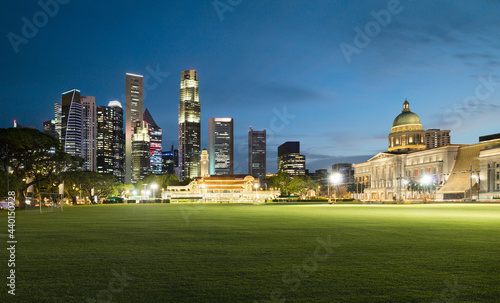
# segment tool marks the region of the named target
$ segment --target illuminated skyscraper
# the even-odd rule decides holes
[[[126,76],[126,98],[125,137],[125,183],[130,183],[132,179],[132,137],[136,124],[143,121],[143,76],[127,73]]]
[[[82,109],[82,158],[84,159],[83,170],[88,171],[96,171],[96,112],[95,97],[91,96],[86,97],[81,97]]]
[[[143,116],[144,121],[148,125],[150,140],[150,172],[154,174],[162,174],[162,129],[158,126],[147,108],[145,109]]]
[[[102,173],[112,174],[119,180],[123,182],[124,174],[124,145],[123,122],[123,110],[119,101],[112,101],[106,106],[97,106],[97,123],[96,154],[97,172]]]
[[[296,141],[291,142],[286,142],[278,147],[278,172],[287,172],[290,176],[299,175],[305,175],[305,156],[300,155],[300,142]]]
[[[80,95],[80,91],[76,89],[72,89],[63,93],[61,103],[61,135],[60,140],[62,149],[67,153],[73,156],[83,157],[82,150],[82,105]]]
[[[113,172],[113,117],[114,113],[112,108],[105,106],[98,106],[96,110],[97,112],[97,130],[96,143],[97,147],[96,151],[97,173],[112,174]]]
[[[262,180],[266,177],[266,130],[260,131],[255,131],[250,127],[248,134],[248,173],[255,178],[258,178]]]
[[[196,70],[188,70],[181,72],[180,94],[179,113],[178,121],[179,129],[179,146],[178,148],[179,156],[180,179],[199,177],[200,173],[200,143],[201,139],[200,126],[201,110],[199,98],[199,90]]]
[[[136,183],[138,181],[142,179],[149,174],[150,166],[150,139],[148,127],[147,122],[142,121],[137,124],[134,130],[134,134],[132,136],[132,183]]]
[[[178,150],[173,148],[175,147],[172,145],[170,150],[168,151],[163,151],[162,154],[162,173],[165,174],[176,174],[176,171],[178,167]]]
[[[210,118],[209,121],[209,168],[210,175],[234,174],[233,147],[233,118]]]
[[[61,103],[55,103],[54,106],[54,122],[55,132],[57,133],[57,137],[60,141],[61,136],[62,118],[62,108]]]
[[[121,182],[123,182],[125,176],[124,171],[125,145],[123,123],[123,111],[122,106],[120,102],[115,100],[109,102],[108,107],[113,110],[112,121],[113,119],[113,147],[114,153],[113,168],[113,175]]]

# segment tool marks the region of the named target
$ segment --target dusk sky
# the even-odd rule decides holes
[[[34,126],[41,131],[43,121],[53,119],[53,104],[61,101],[61,93],[72,88],[80,89],[83,96],[95,96],[97,105],[106,105],[112,100],[125,101],[125,72],[149,76],[149,89],[145,89],[144,108],[148,108],[163,132],[164,151],[177,142],[180,71],[195,68],[198,73],[202,119],[202,148],[208,148],[208,119],[212,117],[233,117],[234,121],[236,173],[247,173],[247,130],[268,130],[268,172],[277,172],[277,146],[286,141],[301,141],[301,153],[306,155],[306,168],[312,171],[340,162],[362,162],[379,152],[387,150],[387,138],[394,119],[401,111],[405,97],[410,103],[411,110],[420,116],[424,129],[435,128],[450,129],[453,144],[475,144],[480,136],[500,132],[500,3],[492,0],[472,1],[342,1],[295,0],[281,1],[219,0],[217,8],[212,1],[60,1],[59,9],[44,21],[41,6],[35,1],[7,1],[1,13],[0,127],[11,127],[15,118],[21,125]],[[24,17],[32,23],[34,15],[39,17],[36,33],[23,37]],[[10,43],[14,36],[21,37],[23,42]],[[231,10],[223,11],[220,3],[230,6]]]

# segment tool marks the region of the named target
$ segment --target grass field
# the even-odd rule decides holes
[[[0,302],[500,302],[500,204],[458,205],[211,205],[165,204],[161,205],[111,205],[66,207],[63,213],[58,212],[39,214],[17,211],[16,297],[7,296],[6,283],[2,283]],[[6,247],[7,213],[3,210],[0,214],[2,247]],[[2,279],[7,276],[7,250],[0,251]]]

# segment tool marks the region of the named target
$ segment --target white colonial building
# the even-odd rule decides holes
[[[394,121],[389,138],[389,146],[388,151],[377,154],[366,162],[353,165],[355,170],[354,176],[359,190],[358,199],[368,201],[416,200],[426,197],[436,200],[483,199],[481,200],[500,198],[500,134],[487,136],[478,143],[471,145],[449,145],[427,149],[422,144],[422,127],[419,117],[410,111],[409,102],[405,101],[402,112]],[[415,184],[421,185],[416,189]]]
[[[357,197],[362,200],[381,201],[413,199],[418,199],[423,198],[423,193],[409,190],[408,185],[411,181],[420,182],[424,176],[429,176],[435,186],[441,187],[448,179],[453,169],[460,146],[456,145],[450,145],[431,149],[411,152],[402,154],[387,152],[383,152],[378,154],[366,162],[354,165],[355,171],[355,181],[365,190]],[[429,190],[427,195],[436,196],[436,190]]]

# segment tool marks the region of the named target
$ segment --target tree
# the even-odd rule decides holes
[[[181,185],[180,184],[180,182],[177,176],[173,174],[169,174],[164,176],[165,178],[162,184],[162,187],[175,186]]]
[[[268,186],[271,188],[276,188],[280,189],[281,193],[282,196],[287,195],[289,191],[288,186],[291,180],[289,174],[285,172],[278,172],[276,175],[268,178],[267,179]]]
[[[179,184],[179,185],[184,186],[188,185],[195,179],[187,178],[185,179],[183,179]]]
[[[96,172],[80,171],[73,171],[71,172],[67,172],[63,174],[64,182],[64,189],[66,196],[70,198],[74,205],[77,201],[77,196],[82,197],[84,201],[88,202],[87,197],[92,200],[92,194],[99,199],[108,198],[106,197],[112,196],[118,193],[118,189],[123,184],[116,182],[112,174],[101,174]]]
[[[288,185],[288,190],[289,188],[290,193],[297,194],[303,196],[307,194],[307,191],[312,190],[316,190],[319,184],[319,183],[313,180],[308,176],[304,175],[295,175],[291,180]]]
[[[60,147],[58,139],[34,129],[16,128],[8,128],[6,129],[0,129],[0,166],[3,172],[12,172],[14,181],[12,185],[17,186],[11,189],[18,191],[21,205],[24,205],[26,189],[33,185],[39,191],[42,183],[48,181],[52,184],[53,181],[58,181],[57,175],[64,170],[71,170],[81,165],[83,159],[77,157],[73,157],[63,152]],[[9,187],[11,186],[9,177]],[[2,186],[2,191],[6,190]]]

